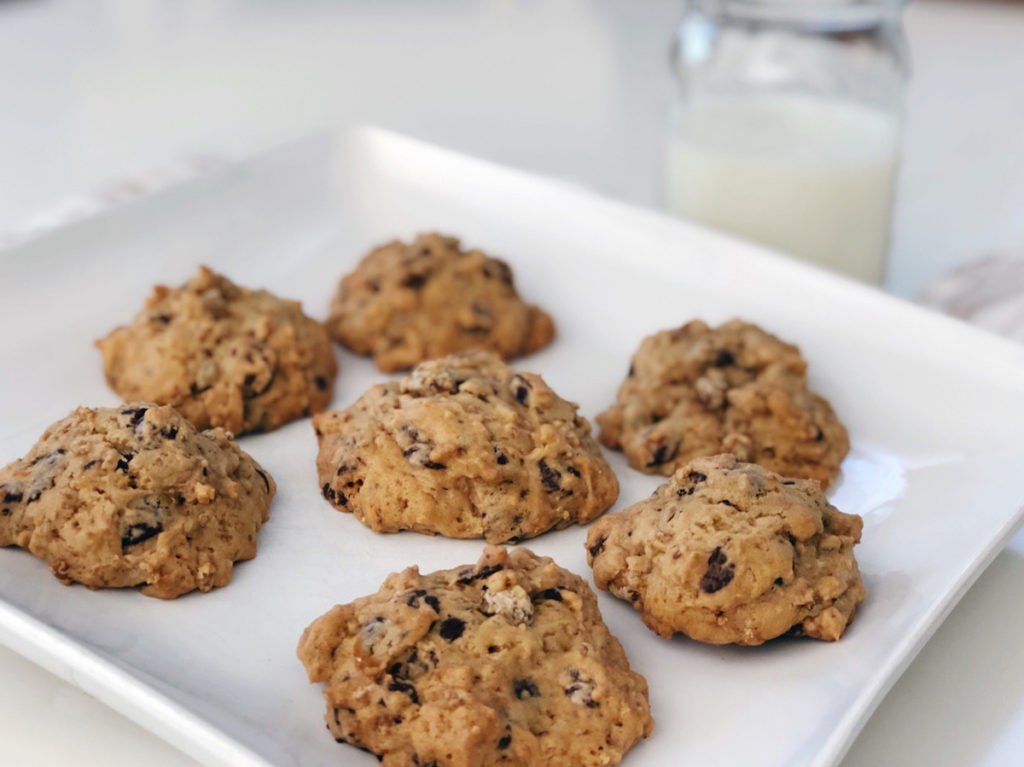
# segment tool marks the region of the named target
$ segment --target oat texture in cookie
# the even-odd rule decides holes
[[[507,360],[530,353],[548,345],[554,336],[554,323],[548,313],[523,301],[516,290],[509,265],[480,251],[462,249],[457,239],[436,234],[422,234],[409,244],[396,241],[372,250],[351,273],[343,278],[333,302],[328,326],[336,339],[356,353],[371,356],[382,371],[404,370],[427,359],[473,349],[490,350]]]
[[[0,546],[19,546],[48,562],[54,575],[64,583],[79,582],[92,588],[141,586],[145,595],[170,599],[194,590],[207,591],[230,583],[235,561],[252,559],[256,554],[258,530],[265,521],[275,489],[274,480],[221,429],[200,432],[171,407],[137,403],[118,408],[80,409],[49,427],[29,453],[0,470]]]
[[[101,349],[107,381],[125,400],[144,400],[173,406],[198,427],[221,426],[237,435],[274,429],[289,421],[321,411],[329,404],[337,371],[329,337],[324,326],[303,314],[300,303],[282,299],[264,290],[249,290],[204,267],[195,278],[180,288],[157,287],[133,323],[116,329],[96,344]]]
[[[446,766],[483,767],[535,767],[539,765],[602,767],[619,764],[626,751],[653,731],[645,679],[631,670],[623,648],[603,624],[592,589],[579,577],[522,548],[511,552],[488,546],[477,565],[421,575],[416,567],[389,576],[378,593],[332,609],[305,629],[297,651],[311,682],[325,684],[327,728],[337,740],[374,752],[386,767]]]
[[[853,550],[861,538],[862,518],[841,512],[829,504],[816,482],[786,478],[728,455],[698,459],[681,468],[649,498],[598,521],[589,531],[586,545],[596,584],[631,603],[651,629],[667,638],[678,632],[700,641],[715,644],[757,645],[789,632],[826,640],[840,639],[866,595]]]
[[[827,401],[808,389],[805,361],[796,347],[749,323],[734,320],[714,329],[700,321],[693,321],[675,330],[660,332],[645,339],[634,356],[628,375],[620,388],[614,405],[597,417],[601,441],[609,447],[623,450],[634,468],[649,473],[669,474],[694,458],[726,452],[788,476],[816,479],[826,488],[835,477],[849,448],[848,434]]]
[[[322,494],[340,510],[353,512],[360,521],[380,533],[408,530],[457,538],[482,538],[494,543],[522,539],[596,518],[616,501],[619,483],[575,405],[562,399],[538,375],[517,372],[488,352],[471,352],[422,363],[403,379],[374,386],[346,411],[323,413],[313,419],[320,447],[317,465]]]

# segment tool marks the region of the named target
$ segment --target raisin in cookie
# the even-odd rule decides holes
[[[848,435],[827,401],[808,390],[805,362],[798,349],[755,326],[735,319],[714,330],[701,321],[693,321],[676,330],[660,332],[645,339],[633,359],[628,377],[620,387],[615,405],[597,417],[602,443],[625,452],[634,469],[667,475],[694,458],[728,452],[787,476],[816,479],[827,488],[849,449]]]
[[[194,279],[176,290],[158,285],[133,324],[115,330],[97,343],[102,353],[106,375],[111,387],[127,400],[142,400],[172,405],[198,427],[220,426],[236,434],[271,430],[287,422],[323,410],[329,403],[337,370],[328,334],[322,325],[303,314],[299,303],[278,298],[267,291],[245,289],[204,267]]]
[[[230,583],[234,562],[255,557],[257,533],[266,518],[276,486],[271,478],[220,429],[201,432],[169,406],[134,404],[120,408],[80,409],[50,427],[26,456],[0,469],[0,546],[18,546],[47,561],[56,577],[65,583],[80,582],[92,588],[142,586],[144,595],[171,599],[196,589],[204,591]]]
[[[603,623],[593,591],[581,578],[522,548],[512,552],[488,546],[477,565],[423,575],[414,567],[390,576],[376,594],[334,608],[305,629],[297,650],[312,682],[326,683],[327,726],[336,739],[376,753],[385,767],[445,766],[530,767],[537,765],[606,766],[619,764],[626,751],[653,731],[646,680],[631,670],[622,647]]]
[[[549,314],[523,302],[516,291],[509,265],[478,250],[462,250],[457,239],[436,234],[421,234],[410,244],[395,241],[371,251],[351,274],[344,277],[334,300],[328,325],[334,337],[354,352],[371,356],[382,371],[404,370],[424,360],[471,349],[486,349],[508,360],[538,350],[551,342],[555,328]]]
[[[866,595],[853,551],[861,536],[862,518],[840,512],[831,506],[815,482],[783,478],[756,465],[739,462],[731,455],[696,460],[681,469],[649,498],[597,522],[588,533],[587,547],[596,585],[632,603],[649,627],[665,638],[679,631],[697,640],[714,644],[757,645],[790,631],[824,640],[838,640]]]
[[[403,379],[374,386],[346,411],[320,414],[313,419],[320,447],[317,464],[323,495],[339,509],[353,512],[364,524],[381,533],[408,530],[457,538],[482,537],[492,543],[532,537],[549,530],[592,520],[608,509],[618,497],[618,482],[574,404],[561,399],[539,376],[515,371],[488,352],[471,352],[422,363]]]

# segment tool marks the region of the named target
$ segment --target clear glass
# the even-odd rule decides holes
[[[690,0],[672,51],[680,86],[673,113],[666,171],[666,202],[670,211],[870,282],[881,283],[884,275],[901,138],[908,65],[898,2],[876,0]]]

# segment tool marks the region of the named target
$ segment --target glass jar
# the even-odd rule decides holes
[[[690,0],[672,52],[680,86],[673,114],[666,175],[666,201],[669,211],[876,284],[883,281],[901,137],[908,66],[900,15],[903,6],[895,0]]]

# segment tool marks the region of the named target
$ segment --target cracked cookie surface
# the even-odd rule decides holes
[[[860,541],[863,523],[859,516],[842,513],[829,504],[815,482],[783,478],[756,465],[741,463],[726,455],[695,460],[679,470],[649,498],[598,521],[589,531],[586,546],[596,585],[631,603],[651,629],[665,638],[679,632],[699,641],[717,644],[757,645],[788,632],[826,640],[839,640],[866,594],[852,548]]]
[[[808,390],[805,362],[797,348],[751,324],[735,319],[715,329],[696,319],[675,330],[659,332],[645,339],[634,356],[629,373],[618,392],[615,404],[596,418],[603,444],[624,451],[632,467],[646,473],[667,475],[694,458],[728,452],[745,461],[757,463],[786,476],[816,479],[826,488],[834,478],[849,449],[849,436],[826,400]]]
[[[282,299],[266,291],[241,288],[227,278],[203,267],[197,276],[180,288],[157,287],[131,325],[117,328],[98,343],[109,385],[126,400],[144,400],[173,406],[199,428],[220,426],[238,435],[269,430],[324,409],[330,402],[337,369],[329,337],[324,326],[303,314],[300,303]]]
[[[416,567],[389,576],[377,593],[334,608],[305,629],[297,650],[311,682],[326,684],[328,730],[338,740],[376,753],[385,767],[506,767],[558,764],[585,767],[616,765],[635,742],[651,734],[653,727],[645,678],[631,670],[623,649],[601,620],[594,593],[582,579],[523,548],[510,551],[488,546],[477,565],[421,575]]]
[[[560,398],[538,375],[517,372],[488,352],[469,352],[422,363],[401,380],[375,385],[347,410],[320,414],[313,419],[319,443],[317,466],[322,494],[338,509],[354,513],[359,520],[377,532],[408,530],[457,538],[483,538],[494,543],[526,538],[596,518],[616,501],[619,483],[575,405]]]
[[[0,470],[0,546],[18,546],[47,561],[54,575],[65,583],[78,582],[93,588],[142,586],[144,595],[172,599],[195,589],[206,591],[230,582],[234,562],[255,557],[258,531],[267,517],[276,484],[221,428],[200,432],[171,407],[136,403],[118,408],[80,409],[49,427],[29,453]]]
[[[355,353],[372,357],[381,371],[405,370],[424,360],[473,349],[490,350],[507,360],[533,352],[549,344],[554,336],[554,324],[548,313],[523,301],[516,290],[511,269],[506,263],[477,250],[462,250],[458,239],[437,234],[420,234],[412,243],[392,242],[371,251],[350,274],[343,278],[333,302],[328,326],[334,337]]]

